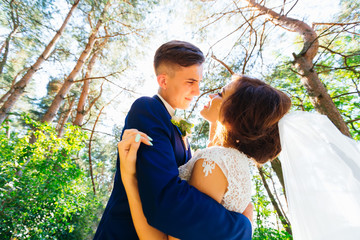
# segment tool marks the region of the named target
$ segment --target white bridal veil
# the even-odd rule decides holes
[[[295,112],[285,115],[279,123],[279,127],[282,150],[280,157],[284,174],[285,186],[294,240],[360,240],[360,144],[342,134],[327,117],[316,113],[302,112]]]

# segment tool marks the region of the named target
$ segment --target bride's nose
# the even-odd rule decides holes
[[[212,99],[218,94],[209,94],[210,99]]]

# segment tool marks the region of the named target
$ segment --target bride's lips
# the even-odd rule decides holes
[[[190,98],[184,98],[188,101],[192,101],[192,99]]]
[[[204,104],[204,108],[209,108],[210,106],[210,100],[205,106]]]

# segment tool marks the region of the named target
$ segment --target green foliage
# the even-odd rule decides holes
[[[92,233],[91,225],[94,220],[94,210],[100,205],[92,193],[91,185],[88,181],[84,170],[79,167],[76,155],[84,146],[85,135],[78,127],[67,125],[63,138],[58,138],[56,130],[49,125],[33,121],[28,116],[23,116],[25,123],[31,127],[26,133],[12,133],[8,137],[7,132],[8,128],[5,123],[0,129],[0,196],[1,200],[0,211],[0,239],[16,238],[21,239],[84,239],[86,235]],[[35,135],[37,141],[32,144],[28,141]]]
[[[276,229],[270,228],[261,227],[257,227],[254,232],[252,240],[291,240],[293,239],[292,236],[285,231],[280,231]]]
[[[292,105],[294,110],[309,111],[313,111],[314,109],[307,92],[303,85],[301,83],[300,76],[296,74],[293,70],[289,58],[288,61],[282,64],[275,66],[270,74],[264,77],[265,81],[274,87],[286,93],[291,97]]]
[[[193,133],[191,136],[191,147],[193,151],[196,151],[198,149],[203,149],[207,147],[207,140],[209,137],[209,129],[210,125],[209,124],[206,120],[202,120],[199,124],[195,125]]]

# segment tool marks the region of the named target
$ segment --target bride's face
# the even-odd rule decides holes
[[[221,89],[222,90],[217,93],[211,94],[209,96],[210,100],[209,101],[200,112],[201,116],[208,121],[212,123],[214,123],[219,120],[219,115],[222,102],[229,96],[233,93],[234,89],[233,90],[234,85],[233,82],[231,82]]]

